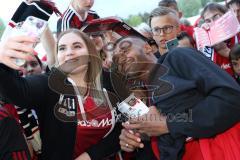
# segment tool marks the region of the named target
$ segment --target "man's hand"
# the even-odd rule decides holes
[[[143,148],[144,146],[142,142],[141,144],[140,134],[138,133],[134,133],[134,132],[130,130],[122,129],[121,134],[119,137],[120,141],[120,145],[122,150],[128,152],[132,152],[137,148]]]
[[[166,118],[167,120],[166,116],[161,115],[160,113],[155,106],[151,106],[150,108],[149,106],[149,112],[143,116],[132,119],[129,122],[131,123],[127,124],[123,124],[124,127],[129,130],[137,130],[137,132],[145,134],[149,136],[159,136],[163,134],[165,134],[169,132],[167,125]]]

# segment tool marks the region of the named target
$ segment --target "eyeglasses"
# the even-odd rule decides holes
[[[167,25],[169,26],[164,26],[163,28],[157,27],[156,27],[152,29],[153,35],[159,36],[161,33],[168,34],[169,34],[174,30],[172,29],[176,26]]]

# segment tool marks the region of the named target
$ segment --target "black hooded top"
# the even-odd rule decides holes
[[[157,66],[153,71],[153,79],[151,84],[160,86],[159,91],[154,92],[153,98],[153,102],[162,113],[167,115],[167,125],[170,133],[158,137],[158,142],[159,148],[161,152],[160,156],[161,160],[172,160],[181,159],[184,152],[184,145],[186,137],[201,138],[211,137],[223,132],[230,128],[240,120],[240,103],[239,99],[240,95],[240,88],[234,79],[218,66],[206,58],[196,50],[188,48],[176,48],[167,53],[159,58],[158,62],[161,67]],[[170,88],[167,93],[161,92],[161,89],[166,90],[166,88]],[[166,73],[162,75],[162,68],[165,68]]]

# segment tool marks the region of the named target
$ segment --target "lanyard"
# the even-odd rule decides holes
[[[68,81],[72,84],[77,97],[78,102],[80,111],[83,119],[85,122],[87,120],[84,108],[82,101],[82,98],[77,86],[76,85],[74,81],[72,79],[68,78]]]

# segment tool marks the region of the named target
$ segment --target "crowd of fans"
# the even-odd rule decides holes
[[[199,27],[205,30],[211,30],[211,25],[229,11],[232,11],[240,23],[240,0],[227,0],[225,6],[214,2],[206,4],[194,26],[182,19],[184,14],[180,11],[176,0],[160,0],[150,14],[148,23],[143,23],[135,28],[137,34],[124,36],[111,30],[84,33],[81,29],[93,21],[100,18],[96,12],[91,10],[95,0],[72,0],[64,13],[60,13],[53,2],[45,0],[27,0],[22,2],[7,26],[0,43],[0,160],[146,160],[240,160],[240,103],[238,99],[240,95],[240,33],[213,46],[205,46],[211,55],[208,57],[197,49],[194,27]],[[59,17],[55,36],[47,26],[41,37],[24,35],[10,36],[13,29],[20,24],[29,16],[33,16],[46,20],[55,12]],[[119,104],[133,94],[148,107],[149,111],[145,115],[128,117],[117,109]],[[32,45],[41,42],[47,54],[41,60]],[[24,65],[16,65],[16,58],[25,60]]]

